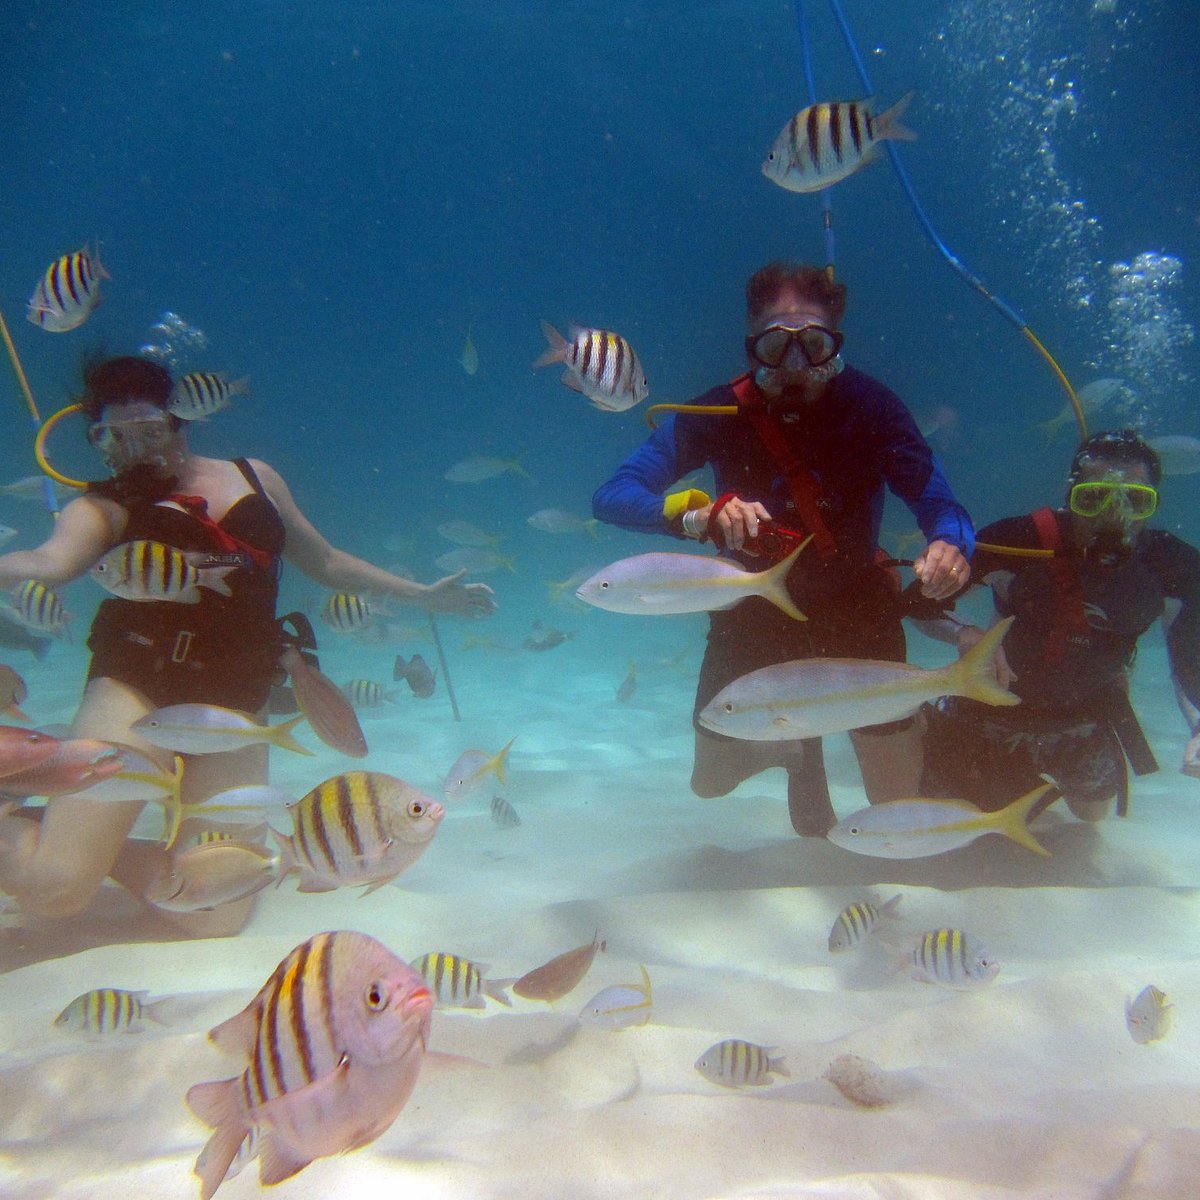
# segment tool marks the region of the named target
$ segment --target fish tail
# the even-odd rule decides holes
[[[291,836],[284,836],[268,824],[267,829],[269,834],[274,840],[278,848],[278,860],[275,884],[277,889],[286,877],[292,873],[300,870]]]
[[[1033,428],[1042,434],[1046,442],[1048,443],[1054,440],[1063,423],[1057,415],[1049,420],[1035,424]]]
[[[501,783],[505,782],[505,770],[510,750],[515,741],[515,735],[504,746],[492,759],[493,769],[498,781]]]
[[[787,588],[787,578],[795,561],[812,539],[811,534],[801,544],[784,559],[758,576],[761,584],[759,594],[795,620],[806,621],[806,616],[795,605]]]
[[[1020,698],[1000,686],[996,681],[992,658],[1015,619],[1008,616],[992,627],[971,650],[946,669],[946,694],[960,695],[993,706],[1012,706],[1020,703]]]
[[[225,580],[227,575],[238,568],[238,563],[225,566],[204,568],[199,571],[198,587],[205,587],[219,594],[226,596],[232,596],[232,592]]]
[[[774,1073],[786,1077],[791,1077],[791,1073],[787,1067],[784,1056],[772,1057],[768,1056],[768,1072]]]
[[[555,363],[565,361],[570,344],[553,325],[543,319],[540,324],[543,333],[548,343],[549,348],[540,355],[533,364],[533,368],[537,369]]]
[[[1049,856],[1050,852],[1035,838],[1028,828],[1027,823],[1030,813],[1055,785],[1049,784],[1042,784],[995,814],[996,818],[995,831],[1003,834],[1028,849],[1042,856]]]
[[[183,760],[181,755],[175,754],[173,760],[173,769],[170,774],[171,782],[170,790],[164,800],[164,834],[163,843],[164,849],[170,849],[177,839],[183,814],[182,792]]]
[[[201,1200],[210,1200],[224,1179],[249,1129],[237,1101],[238,1079],[231,1079],[202,1083],[191,1086],[185,1098],[195,1114],[215,1131],[198,1156],[193,1171],[201,1179]]]
[[[917,139],[917,134],[900,123],[900,119],[916,94],[915,90],[910,90],[892,106],[876,118],[876,140],[899,140],[912,141]]]
[[[235,380],[228,384],[228,395],[232,397],[236,395],[248,395],[250,392],[250,381],[248,375]]]
[[[493,981],[485,980],[483,987],[484,994],[505,1006],[512,1007],[512,1001],[507,992],[508,988],[517,981],[515,977]]]
[[[269,727],[271,732],[269,738],[270,744],[278,748],[291,750],[306,756],[314,756],[314,752],[296,741],[291,735],[291,731],[300,723],[307,719],[306,715],[301,713],[278,725]]]

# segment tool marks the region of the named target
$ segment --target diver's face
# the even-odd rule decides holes
[[[1072,510],[1071,516],[1077,544],[1085,547],[1099,541],[1106,541],[1131,550],[1146,523],[1144,519],[1136,519],[1133,508],[1121,489],[1120,484],[1152,486],[1149,473],[1144,465],[1139,463],[1118,465],[1101,460],[1085,465],[1079,473],[1076,483],[1096,483],[1116,485],[1110,491],[1106,490],[1104,506],[1094,515],[1086,516]]]
[[[840,364],[831,362],[840,343],[840,335],[831,343],[836,328],[832,316],[824,306],[785,288],[749,326],[747,343],[751,366],[764,390],[776,396],[783,392],[797,393],[810,400],[819,396]],[[755,339],[772,328],[797,331],[787,342],[787,350],[777,362],[773,354],[764,363],[750,348]],[[776,339],[768,337],[762,341],[765,350]]]
[[[150,401],[132,400],[124,403],[108,405],[102,410],[101,418],[89,429],[89,438],[114,473],[118,474],[140,464],[154,466],[167,475],[177,474],[186,453],[186,444],[181,430],[173,429],[170,416]]]

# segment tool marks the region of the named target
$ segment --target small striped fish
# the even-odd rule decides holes
[[[785,190],[802,193],[822,190],[847,177],[872,161],[879,153],[879,143],[885,140],[914,140],[916,135],[898,122],[915,93],[910,92],[877,118],[873,114],[873,100],[814,104],[800,111],[784,127],[773,143],[762,166],[762,174]]]
[[[77,328],[86,321],[98,302],[100,280],[112,278],[95,255],[86,246],[81,250],[61,256],[51,264],[35,289],[27,305],[27,319],[49,332],[65,332]]]
[[[988,984],[1000,971],[1000,964],[988,951],[973,938],[959,929],[941,928],[924,933],[911,953],[916,977],[926,982],[939,983],[949,987],[968,988]]]
[[[357,678],[350,681],[340,689],[355,709],[366,709],[378,707],[386,702],[390,703],[395,701],[396,692],[381,688],[380,684],[371,680]]]
[[[261,1183],[272,1184],[293,1176],[315,1158],[338,1154],[370,1143],[391,1125],[408,1100],[418,1075],[429,1036],[433,999],[421,977],[379,942],[361,933],[340,931],[320,933],[289,952],[245,1010],[210,1031],[210,1040],[246,1063],[240,1076],[195,1085],[186,1093],[190,1108],[215,1131],[195,1163],[205,1200],[213,1195],[239,1155],[259,1154]],[[256,1131],[258,1137],[243,1152],[247,1137]]]
[[[561,362],[567,368],[560,380],[564,385],[584,395],[598,408],[612,412],[622,412],[638,404],[649,395],[649,387],[641,363],[629,343],[618,334],[602,330],[569,326],[570,340],[563,337],[554,326],[543,320],[540,325],[550,347],[534,363],[535,368]]]
[[[184,552],[160,542],[145,540],[135,540],[117,545],[107,552],[91,569],[91,577],[109,592],[124,599],[137,602],[169,601],[194,605],[201,601],[201,587],[225,596],[233,595],[225,579],[239,564],[200,567],[210,557],[205,551]]]
[[[65,636],[70,618],[56,592],[37,580],[25,580],[10,590],[10,613],[19,623],[36,632],[56,637]]]
[[[59,1028],[91,1038],[105,1037],[113,1034],[141,1032],[149,1019],[166,1025],[156,1011],[168,998],[147,1003],[148,991],[129,991],[112,988],[99,988],[78,996],[55,1018],[54,1025]]]
[[[228,406],[234,395],[246,395],[249,390],[247,378],[230,381],[224,373],[192,372],[180,377],[176,382],[167,401],[167,410],[185,421],[203,420]]]
[[[521,818],[510,802],[500,795],[494,795],[491,802],[491,816],[494,823],[501,828],[506,829],[515,828],[521,824]]]
[[[270,829],[280,847],[279,881],[295,870],[301,875],[300,892],[330,891],[342,886],[369,885],[364,895],[391,881],[420,857],[434,836],[445,812],[442,806],[398,778],[378,772],[351,771],[328,779],[287,808],[293,819],[293,835],[288,838]]]
[[[355,633],[366,627],[371,621],[373,614],[370,603],[365,597],[352,593],[339,592],[330,595],[321,613],[321,619],[332,631],[340,633]]]
[[[771,1052],[775,1047],[765,1047],[737,1039],[731,1039],[714,1044],[696,1061],[695,1068],[706,1078],[715,1084],[730,1087],[770,1085],[772,1073],[790,1077],[782,1056],[772,1057]]]
[[[452,953],[430,952],[413,961],[411,965],[424,979],[433,992],[440,1006],[474,1009],[485,1008],[485,995],[504,1005],[511,1007],[511,1001],[505,989],[510,981],[489,982],[486,978],[487,966],[473,962]]]
[[[868,901],[854,903],[844,908],[835,921],[828,938],[828,948],[830,952],[839,953],[856,947],[869,935],[881,916],[894,916],[902,897],[898,894],[880,908]]]

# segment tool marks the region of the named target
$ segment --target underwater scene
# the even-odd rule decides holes
[[[11,0],[0,8],[0,219],[8,246],[0,264],[0,726],[0,1198],[213,1197],[607,1200],[819,1197],[843,1200],[1186,1200],[1200,1177],[1200,316],[1200,191],[1193,162],[1200,10],[1189,0],[722,0],[688,2]]]

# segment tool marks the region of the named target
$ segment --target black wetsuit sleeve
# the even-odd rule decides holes
[[[1191,704],[1200,709],[1200,550],[1162,530],[1150,530],[1143,537],[1153,539],[1147,559],[1161,580],[1165,596],[1179,600],[1181,605],[1178,615],[1168,628],[1166,638],[1171,669]]]

